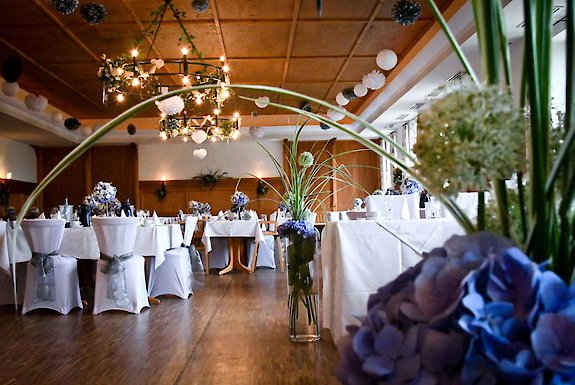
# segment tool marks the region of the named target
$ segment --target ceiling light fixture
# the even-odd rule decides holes
[[[153,13],[152,20],[136,40],[133,48],[130,52],[114,59],[102,55],[103,64],[99,69],[98,75],[103,85],[103,104],[107,103],[111,94],[116,96],[117,102],[124,102],[130,95],[142,100],[184,87],[204,85],[216,85],[220,87],[180,94],[185,107],[178,112],[166,112],[160,121],[160,137],[164,140],[175,136],[186,135],[185,129],[189,120],[186,116],[204,115],[198,108],[213,110],[215,115],[219,115],[225,101],[231,96],[229,69],[224,56],[220,56],[220,65],[209,64],[204,62],[201,55],[193,41],[194,37],[188,33],[181,19],[185,14],[174,7],[171,0],[164,0],[161,6]],[[165,16],[170,10],[173,17],[182,31],[178,44],[182,43],[187,45],[181,48],[181,58],[149,58]],[[141,58],[140,45],[146,36],[151,36],[150,46],[145,57]],[[217,124],[222,124],[226,119],[216,117]],[[217,140],[230,140],[212,135]],[[197,60],[190,60],[190,55],[197,56]]]

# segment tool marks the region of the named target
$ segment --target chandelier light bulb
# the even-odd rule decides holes
[[[186,126],[182,128],[182,133],[183,135],[187,135],[189,132],[188,127]]]
[[[166,141],[167,140],[167,136],[165,132],[161,131],[159,135],[162,141]]]
[[[132,82],[132,86],[136,87],[140,85],[140,82],[138,78],[136,77],[134,78],[133,78]]]
[[[190,81],[188,76],[186,75],[187,76],[183,76],[182,81],[183,84],[188,85],[190,84]]]
[[[236,140],[240,135],[239,131],[237,130],[235,130],[232,134],[232,139]]]
[[[215,135],[216,134],[219,134],[220,132],[220,130],[217,126],[214,130]]]
[[[216,142],[217,140],[217,138],[216,137],[212,137],[211,140],[212,142]]]
[[[161,113],[161,115],[160,115],[162,119],[165,119],[166,118],[166,114],[165,113]]]
[[[225,60],[225,56],[221,55],[223,56],[219,56],[221,57],[219,58],[221,62],[224,62]]]
[[[195,99],[195,103],[198,105],[202,104],[202,100],[203,102],[202,98],[199,97]]]
[[[124,71],[122,68],[118,68],[117,71],[118,75],[122,75]]]
[[[125,98],[123,94],[118,94],[116,98],[118,102],[123,102]]]
[[[224,72],[229,72],[229,67],[227,64],[223,66],[222,69]]]
[[[182,56],[183,54],[184,56],[188,54],[188,49],[185,47],[181,49]]]
[[[137,49],[132,49],[131,52],[131,56],[133,57],[137,57],[139,53]]]
[[[187,142],[188,141],[188,137],[185,136],[182,138],[183,142]]]
[[[225,90],[226,91],[223,91],[221,96],[222,96],[223,99],[227,99],[230,95],[229,91]]]
[[[237,118],[235,119],[239,118],[240,115],[239,112],[234,112],[233,116],[235,117],[233,118]]]
[[[219,115],[221,111],[218,109],[214,109],[213,113],[216,115]]]

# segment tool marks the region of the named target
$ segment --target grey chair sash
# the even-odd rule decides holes
[[[122,263],[133,257],[133,253],[131,252],[119,256],[115,255],[113,256],[109,256],[103,253],[100,254],[100,259],[106,262],[101,268],[100,271],[108,276],[108,289],[107,294],[108,298],[113,299],[117,306],[127,306],[130,302],[127,293],[126,285],[125,268]]]
[[[55,285],[54,262],[52,256],[60,255],[58,251],[53,251],[49,253],[32,252],[32,256],[30,262],[31,265],[36,268],[37,279],[36,286],[36,302],[43,301],[55,301]]]

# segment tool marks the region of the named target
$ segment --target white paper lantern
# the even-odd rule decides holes
[[[269,97],[265,96],[260,96],[262,97],[258,97],[255,102],[256,106],[260,108],[264,108],[268,106],[270,101]]]
[[[361,84],[356,84],[353,89],[354,90],[354,94],[358,97],[362,97],[366,95],[368,91],[367,87],[360,83]]]
[[[85,125],[87,126],[82,125],[80,129],[80,134],[85,137],[89,136],[92,134],[93,128],[90,126]]]
[[[13,97],[17,95],[20,89],[19,84],[16,82],[4,82],[1,87],[2,91],[6,96]]]
[[[48,104],[48,100],[43,96],[38,96],[33,94],[29,94],[24,98],[24,102],[26,106],[30,111],[39,112],[44,111]]]
[[[264,137],[264,132],[262,128],[257,126],[253,126],[249,128],[249,132],[252,137],[256,139],[260,139]]]
[[[61,112],[59,111],[55,111],[51,113],[50,117],[53,122],[57,123],[61,123],[63,120],[63,116]]]
[[[332,109],[329,109],[327,112],[327,117],[332,120],[337,122],[338,121],[342,120],[345,116],[344,114],[339,112]]]
[[[173,115],[181,113],[185,107],[184,101],[181,97],[176,95],[176,96],[171,97],[163,100],[158,103],[158,109],[163,113],[167,115]]]
[[[207,150],[202,148],[201,149],[197,149],[193,151],[193,156],[201,160],[205,158],[207,154]]]
[[[204,130],[198,129],[192,133],[191,137],[193,141],[199,144],[203,143],[207,138],[207,134]]]
[[[345,98],[341,92],[337,94],[335,99],[338,104],[342,106],[344,106],[348,104],[349,102],[349,100]]]
[[[398,62],[398,58],[394,51],[388,49],[384,49],[378,53],[376,58],[376,62],[379,67],[384,70],[391,70],[396,66]]]
[[[362,84],[369,89],[374,90],[376,90],[382,88],[385,83],[385,81],[386,77],[379,71],[375,70],[363,76],[362,80]]]

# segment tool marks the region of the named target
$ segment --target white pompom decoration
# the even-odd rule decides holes
[[[201,149],[197,149],[193,151],[193,156],[201,160],[205,158],[207,154],[207,150],[202,148]]]
[[[345,116],[344,114],[339,112],[332,109],[329,109],[327,112],[327,117],[332,120],[337,122],[338,121],[342,120]]]
[[[92,135],[93,129],[92,127],[87,125],[86,126],[82,125],[80,129],[80,134],[85,137]]]
[[[204,142],[207,138],[207,134],[204,130],[198,129],[193,132],[191,136],[192,139],[195,143],[200,144]]]
[[[255,101],[256,106],[260,108],[266,108],[269,104],[270,101],[269,97],[265,96],[260,96],[262,97],[258,97]]]
[[[176,96],[171,97],[161,101],[157,104],[159,111],[167,115],[173,115],[181,113],[185,107],[184,101],[181,97],[176,95]]]
[[[358,97],[362,97],[366,95],[368,92],[368,91],[367,87],[360,83],[361,84],[356,84],[353,89],[354,94]]]
[[[379,67],[384,70],[391,70],[396,66],[398,62],[398,58],[394,51],[388,49],[384,49],[378,53],[376,58],[376,62]]]
[[[341,92],[337,94],[335,99],[338,104],[342,106],[348,105],[349,101],[348,99],[344,97],[344,96]]]
[[[40,112],[46,109],[46,108],[48,104],[48,100],[43,96],[39,95],[39,96],[33,94],[29,94],[24,97],[24,102],[27,108],[31,111],[36,112]]]
[[[55,123],[61,123],[63,120],[63,116],[61,112],[59,111],[53,111],[50,116],[51,120]]]
[[[382,88],[385,83],[386,77],[379,71],[375,70],[363,76],[362,80],[362,84],[369,89],[374,90],[376,90]]]
[[[20,89],[19,84],[16,82],[4,82],[1,87],[2,91],[6,96],[13,97],[17,95]]]
[[[257,126],[253,126],[249,128],[249,132],[251,136],[255,139],[262,139],[264,136],[264,132],[262,128]]]

